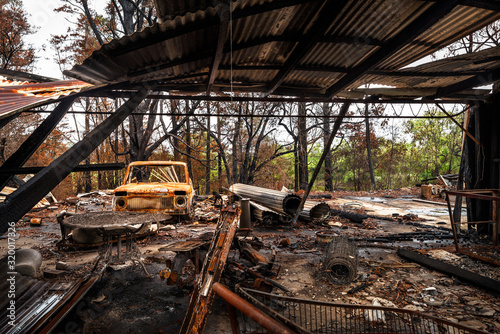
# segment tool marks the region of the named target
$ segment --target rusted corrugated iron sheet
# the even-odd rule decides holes
[[[26,333],[33,327],[37,325],[42,318],[49,313],[62,306],[61,301],[68,297],[69,293],[74,293],[76,288],[81,284],[81,280],[74,280],[70,282],[62,282],[42,281],[23,276],[17,275],[16,282],[16,292],[15,305],[15,325],[14,327],[9,324],[7,305],[2,308],[0,323],[0,333]],[[2,280],[2,289],[10,282]],[[5,302],[9,302],[9,299],[5,298]]]
[[[10,272],[5,257],[0,262],[0,291],[2,292],[0,300],[0,333],[40,333],[50,331],[69,311],[93,285],[99,276],[67,280],[42,280]],[[10,294],[14,294],[15,298],[11,298]],[[15,301],[13,305],[11,301]],[[15,282],[15,285],[10,284]]]
[[[93,83],[139,82],[145,80],[156,80],[168,90],[199,92],[205,90],[212,59],[218,42],[221,2],[208,0],[168,1],[156,0],[156,5],[163,22],[104,45],[81,65],[76,66],[65,74]],[[294,1],[285,6],[277,0],[248,0],[233,2],[232,42],[226,37],[223,54],[213,87],[213,91],[227,91],[232,77],[234,91],[249,92],[264,91],[297,47],[301,37],[308,34],[324,5],[325,1]],[[384,45],[412,22],[418,22],[420,15],[435,2],[429,1],[419,1],[371,0],[367,1],[349,0],[338,15],[332,14],[332,21],[324,34],[299,61],[297,65],[285,78],[277,92],[284,91],[288,88],[299,89],[303,92],[322,94],[342,77],[345,72],[362,62]],[[468,6],[457,6],[429,29],[381,63],[375,70],[394,71],[500,18],[499,12]],[[346,88],[355,88],[374,79],[373,74],[365,74]],[[435,85],[447,83],[436,80]],[[323,71],[307,69],[312,67]],[[234,67],[231,75],[231,62]]]
[[[22,112],[43,104],[51,100],[57,100],[71,94],[79,92],[83,89],[92,86],[85,82],[77,80],[58,81],[54,82],[33,83],[5,80],[0,78],[0,119],[4,118],[16,113]]]

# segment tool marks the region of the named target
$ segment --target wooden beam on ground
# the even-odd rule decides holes
[[[397,251],[397,255],[406,259],[407,260],[415,262],[448,275],[456,277],[462,280],[484,289],[489,292],[497,296],[500,295],[500,282],[487,277],[476,274],[472,272],[436,259],[429,257],[408,249],[404,249],[401,248]]]

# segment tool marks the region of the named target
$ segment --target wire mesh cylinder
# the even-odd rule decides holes
[[[323,268],[329,281],[334,284],[347,284],[353,281],[357,277],[358,254],[356,245],[344,237],[336,237],[328,245],[325,255],[325,258],[323,264]]]

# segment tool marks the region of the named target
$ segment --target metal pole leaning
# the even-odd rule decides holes
[[[302,210],[309,194],[320,171],[322,165],[327,155],[330,151],[332,143],[349,108],[350,103],[344,103],[342,106],[338,116],[335,121],[333,128],[327,143],[315,169],[312,176],[307,188],[304,194],[294,217],[291,224],[292,226],[295,225]]]
[[[228,303],[253,320],[266,329],[271,333],[282,334],[291,333],[295,333],[284,325],[279,322],[273,318],[266,314],[256,307],[247,301],[231,291],[223,285],[219,283],[215,283],[211,286],[215,293],[216,293]]]

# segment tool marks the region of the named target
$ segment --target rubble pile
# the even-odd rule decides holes
[[[281,225],[253,223],[252,230],[236,234],[227,251],[227,257],[219,281],[235,291],[239,288],[253,289],[288,298],[363,306],[381,306],[421,312],[490,333],[500,333],[500,298],[489,290],[398,256],[397,249],[408,249],[493,280],[500,281],[499,267],[456,252],[453,246],[453,235],[448,225],[439,224],[447,213],[434,219],[413,210],[432,205],[411,201],[412,196],[419,196],[413,188],[393,192],[363,193],[356,194],[344,192],[344,198],[336,192],[325,194],[333,215],[323,221],[299,221],[294,227],[283,221]],[[217,257],[226,242],[216,242],[215,236],[224,237],[226,230],[217,227],[221,217],[221,203],[230,200],[227,196],[200,197],[196,202],[193,220],[184,223],[164,222],[152,235],[132,241],[138,249],[139,261],[125,260],[120,263],[105,262],[101,256],[102,246],[83,248],[57,247],[62,235],[56,216],[63,211],[81,214],[110,209],[111,195],[95,192],[58,203],[28,214],[17,229],[19,247],[39,250],[43,260],[35,279],[56,282],[68,282],[98,274],[101,278],[81,301],[83,307],[76,308],[66,317],[77,324],[76,333],[99,332],[107,328],[119,328],[125,331],[150,330],[153,322],[155,332],[178,332],[189,309],[189,300],[202,272],[210,248]],[[231,333],[226,307],[219,299],[215,299],[205,321],[205,332]],[[470,252],[499,261],[500,249],[469,232],[460,238]],[[351,271],[343,272],[346,266],[334,266],[327,259],[328,248],[340,238],[348,241],[357,248],[354,254],[342,254]],[[352,309],[352,314],[367,321],[382,321],[381,314]],[[328,279],[333,266],[338,278],[347,273],[351,276],[345,281]],[[215,281],[204,280],[207,294]],[[32,218],[41,218],[41,226],[30,224]],[[207,268],[205,273],[208,278],[215,269]],[[64,331],[64,327],[55,327],[54,332]],[[112,253],[117,251],[116,241],[112,246]]]

